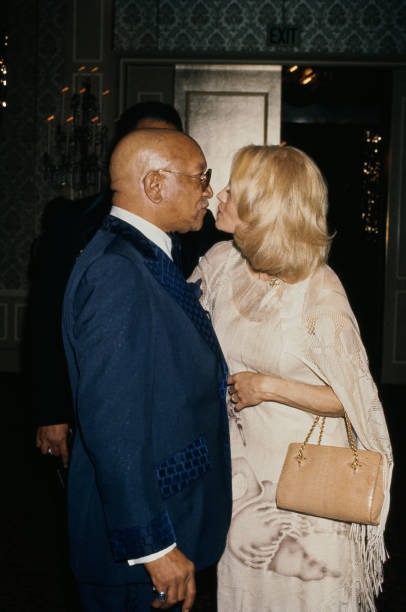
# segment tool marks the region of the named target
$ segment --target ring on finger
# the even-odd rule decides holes
[[[156,587],[153,587],[153,589],[156,593],[156,597],[158,600],[158,601],[162,602],[166,601],[167,597],[167,595],[165,591],[158,591]]]
[[[53,455],[52,449],[50,448],[48,448],[48,454]]]

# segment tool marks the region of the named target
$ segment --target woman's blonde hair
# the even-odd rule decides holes
[[[293,147],[267,146],[250,145],[238,150],[233,159],[230,182],[231,186],[231,198],[237,208],[239,217],[243,223],[237,227],[234,237],[234,241],[254,270],[277,276],[289,282],[296,282],[305,278],[316,268],[326,262],[332,237],[328,233],[326,217],[328,204],[326,184],[316,164],[303,152]]]

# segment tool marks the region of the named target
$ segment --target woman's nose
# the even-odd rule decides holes
[[[216,198],[217,198],[219,202],[223,202],[225,201],[224,194],[224,189],[222,190],[216,194]]]

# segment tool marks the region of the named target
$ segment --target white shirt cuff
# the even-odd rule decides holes
[[[165,549],[137,559],[132,559],[128,560],[128,564],[131,566],[135,565],[142,564],[156,560],[162,557],[168,553],[176,547],[176,543],[174,543]]]

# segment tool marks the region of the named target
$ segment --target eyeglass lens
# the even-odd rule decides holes
[[[202,184],[203,190],[207,189],[210,183],[212,173],[212,169],[209,168],[204,174],[202,178]]]

